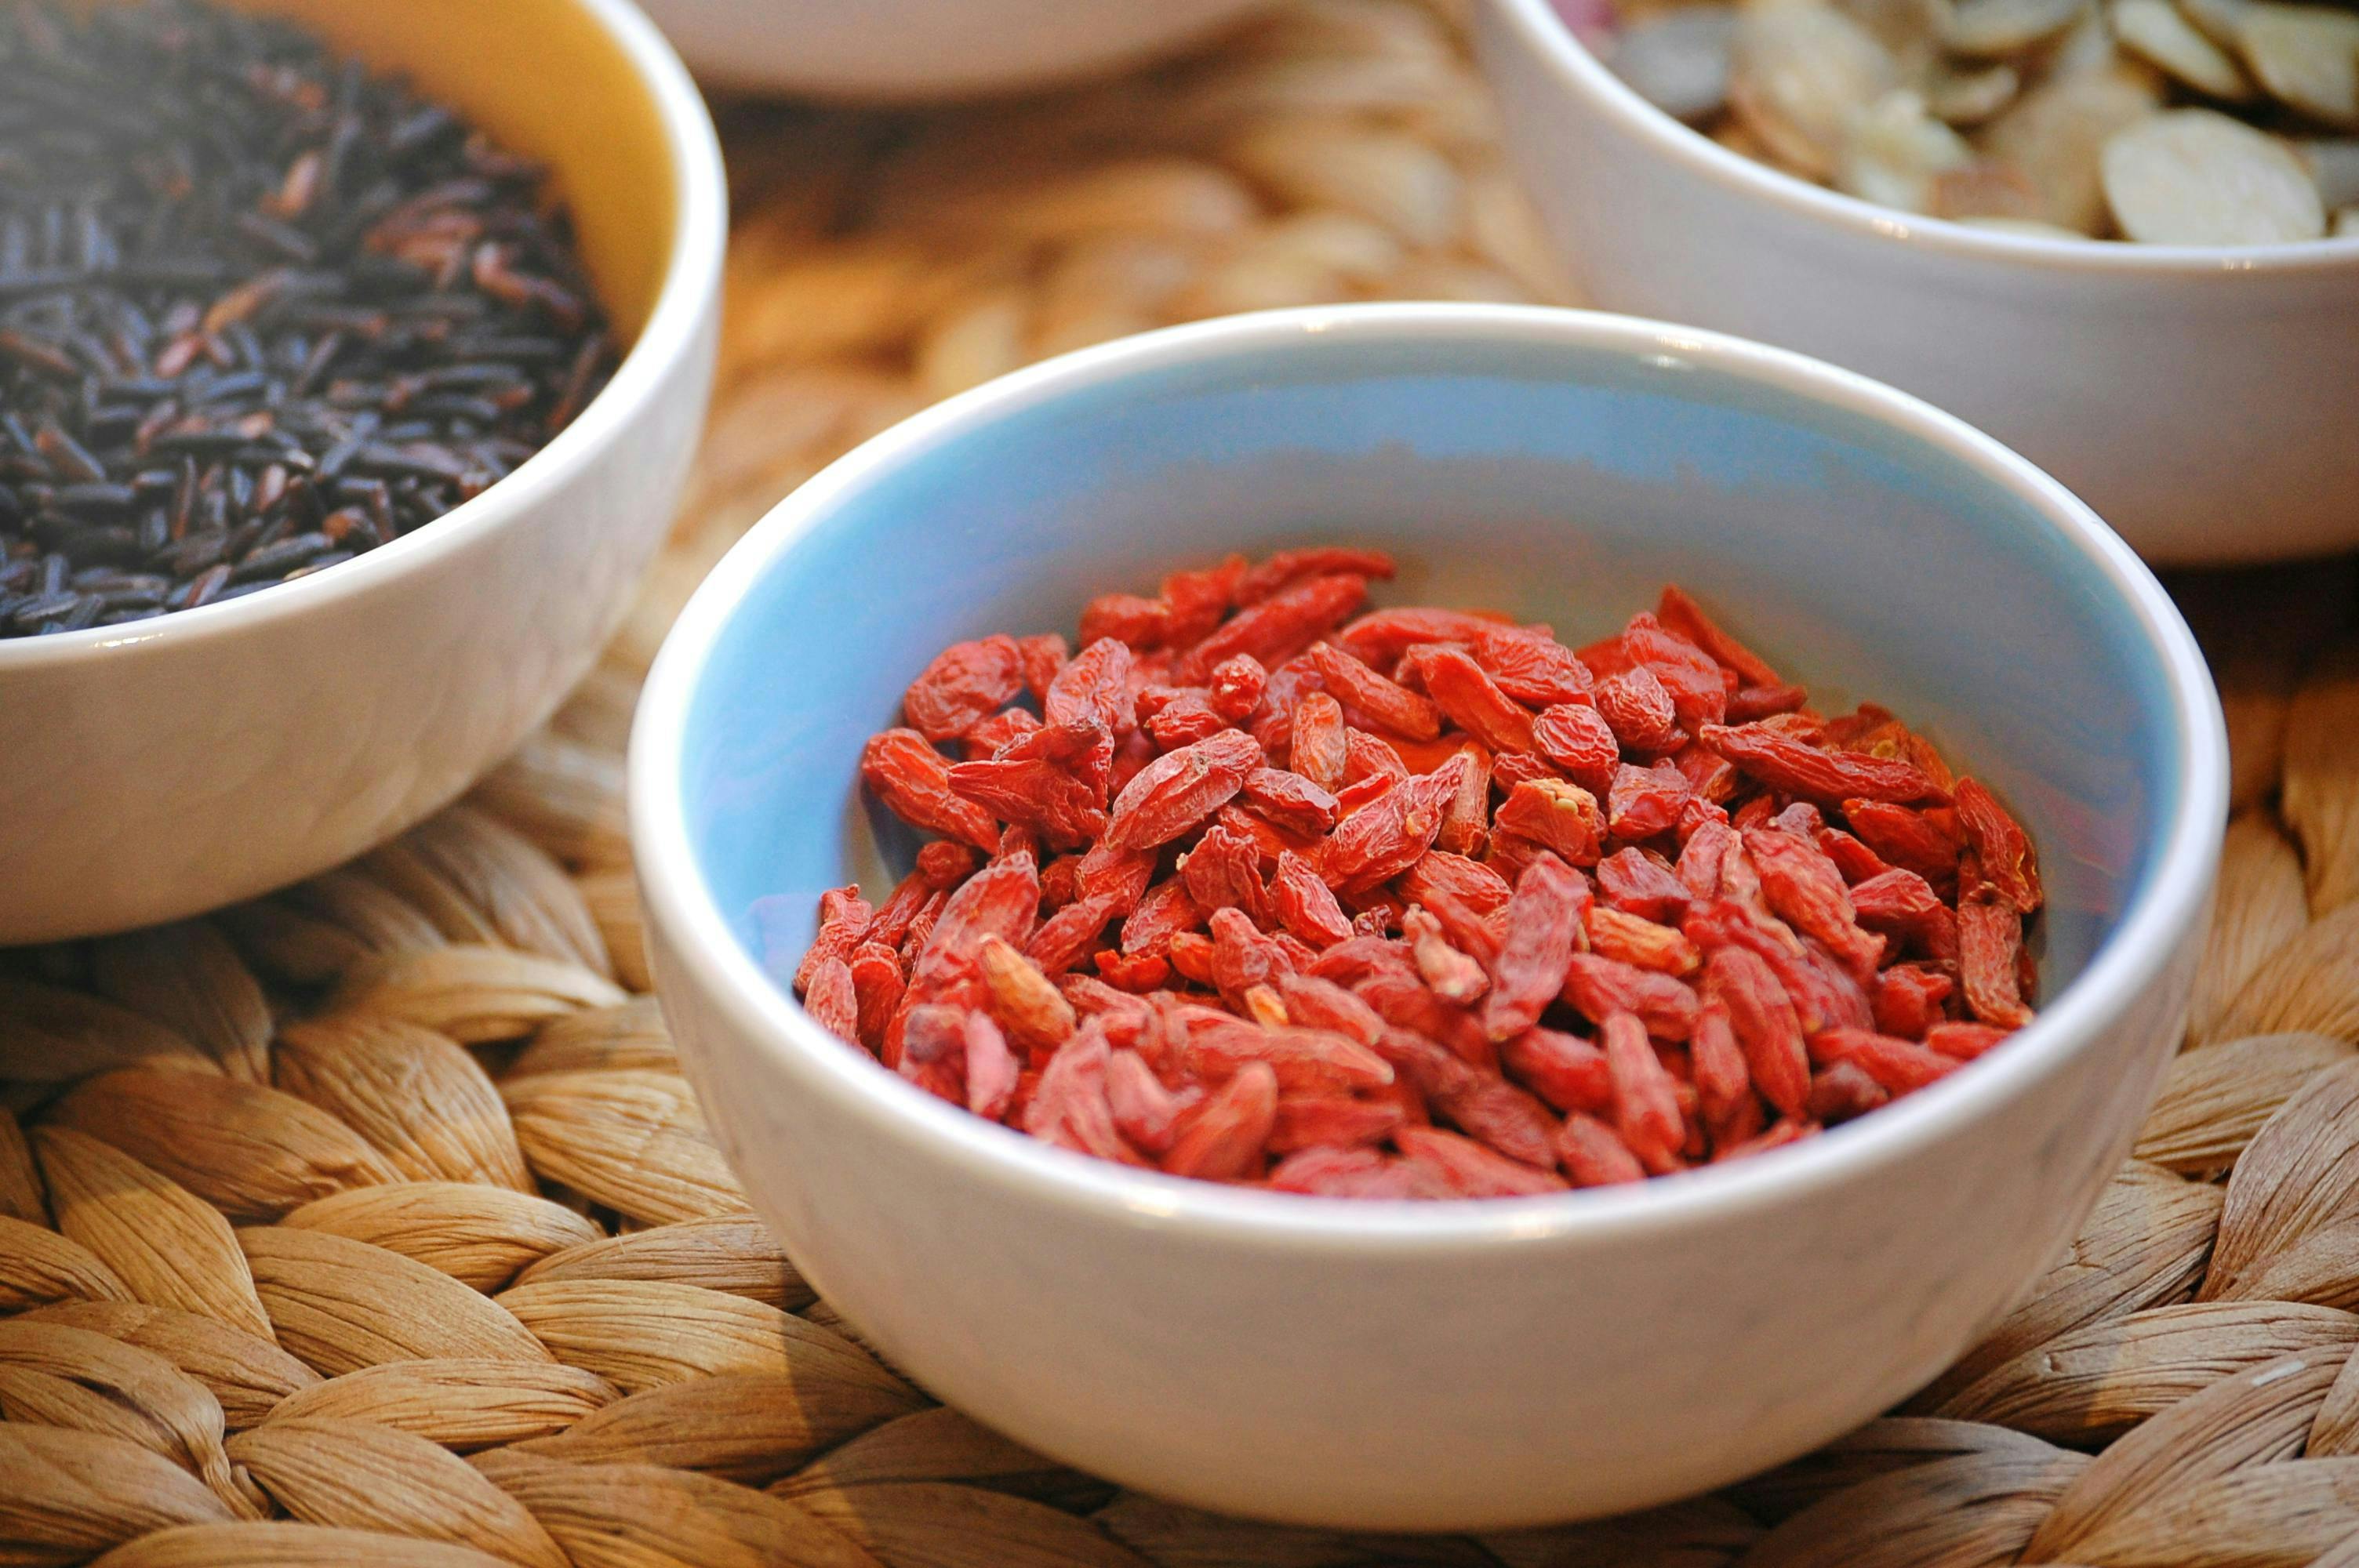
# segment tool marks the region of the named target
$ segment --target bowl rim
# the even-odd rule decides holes
[[[1615,120],[1618,127],[1658,155],[1714,184],[1735,198],[1777,206],[1858,237],[1962,259],[2025,265],[2063,273],[2223,275],[2310,273],[2359,266],[2359,234],[2276,245],[2226,246],[2158,244],[2036,235],[1985,229],[1882,206],[1814,183],[1726,148],[1646,100],[1614,73],[1545,0],[1487,0],[1490,8],[1554,76]]]
[[[479,538],[557,493],[638,418],[698,340],[700,320],[718,291],[727,236],[727,194],[718,135],[705,103],[678,54],[645,14],[627,0],[571,0],[618,46],[658,111],[677,192],[668,257],[647,319],[607,383],[561,431],[507,474],[426,525],[326,570],[240,598],[129,623],[38,636],[0,638],[0,679],[128,651],[186,647],[237,635],[363,596],[463,553]]]
[[[1240,1244],[1289,1247],[1472,1247],[1716,1222],[1847,1181],[1990,1112],[2083,1049],[2156,979],[2186,929],[2206,908],[2227,811],[2226,736],[2216,693],[2191,633],[2150,571],[2087,507],[2031,463],[1951,416],[1870,379],[1780,349],[1640,319],[1541,307],[1454,304],[1368,304],[1261,312],[1174,328],[1063,355],[959,395],[863,443],[779,503],[723,557],[687,603],[654,663],[635,718],[627,775],[629,829],[666,995],[691,988],[757,1051],[780,1060],[788,1090],[824,1093],[834,1114],[857,1114],[879,1135],[930,1144],[974,1178],[1113,1223],[1185,1225]],[[2175,716],[2177,801],[2152,871],[2086,969],[2015,1040],[1915,1096],[1829,1134],[1747,1161],[1623,1187],[1474,1202],[1347,1202],[1234,1188],[1125,1167],[1057,1148],[939,1100],[821,1031],[741,946],[700,871],[689,836],[682,784],[687,719],[712,650],[753,587],[848,494],[934,448],[1019,412],[1174,366],[1284,353],[1316,337],[1381,342],[1539,341],[1629,355],[1670,356],[1863,416],[1952,456],[2033,507],[2104,578],[2139,625]],[[693,1067],[695,1035],[682,1032]]]

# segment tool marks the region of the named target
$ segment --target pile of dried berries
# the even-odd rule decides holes
[[[946,649],[907,690],[902,727],[869,741],[863,777],[886,807],[939,838],[880,907],[850,886],[821,896],[819,929],[792,981],[814,1020],[937,1096],[1065,1147],[1129,1164],[1298,1193],[1403,1197],[1511,1195],[1637,1179],[1756,1152],[1860,1115],[1945,1075],[2030,1020],[2025,923],[2043,902],[2030,843],[1993,796],[1880,708],[1829,719],[1675,587],[1615,637],[1573,651],[1544,627],[1431,607],[1357,611],[1393,563],[1375,550],[1316,547],[1171,575],[1155,599],[1113,593],[1084,609],[1078,656],[1060,635],[986,637]]]
[[[0,11],[0,637],[130,622],[242,595],[335,564],[428,523],[504,476],[564,427],[606,380],[615,355],[561,212],[549,209],[540,168],[495,148],[441,107],[342,60],[295,27],[182,0],[88,7],[21,5]]]
[[[1745,155],[1886,206],[1990,227],[2164,243],[2275,244],[2359,232],[2359,13],[2275,0],[1557,0],[1560,13],[1615,71],[1648,100]]]

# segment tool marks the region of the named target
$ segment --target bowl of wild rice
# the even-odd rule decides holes
[[[1649,1506],[1789,1458],[1888,1406],[1946,1366],[2055,1255],[2118,1162],[2178,1035],[2223,818],[2224,749],[2217,701],[2184,623],[2130,551],[2060,487],[1984,437],[1902,395],[1784,351],[1634,319],[1528,308],[1373,305],[1237,318],[1087,351],[984,386],[871,441],[775,509],[699,589],[656,662],[632,742],[631,825],[665,1010],[726,1152],[797,1262],[847,1318],[942,1399],[1055,1457],[1160,1496],[1275,1519],[1360,1529],[1506,1526]]]
[[[1929,399],[2015,447],[2075,491],[2151,561],[2190,564],[2294,557],[2359,544],[2359,446],[2348,435],[2359,349],[2359,15],[2267,0],[1488,0],[1478,11],[1478,51],[1498,95],[1509,152],[1591,303],[1756,337],[1846,365]]]
[[[0,17],[0,944],[82,935],[183,916],[317,872],[398,831],[460,793],[546,716],[615,629],[682,485],[711,382],[725,200],[715,135],[698,93],[659,35],[623,0],[411,0],[359,7],[321,0],[131,0],[86,7],[15,7]]]

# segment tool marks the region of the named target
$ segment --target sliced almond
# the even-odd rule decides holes
[[[2022,78],[2014,67],[2002,63],[1964,70],[1943,67],[1930,72],[1924,92],[1928,108],[1936,117],[1952,125],[1978,125],[1991,119],[2015,101],[2022,87]]]
[[[1725,106],[1736,14],[1728,5],[1694,4],[1636,20],[1615,38],[1605,62],[1635,91],[1656,106],[1683,121],[1701,120]]]
[[[2264,3],[2254,5],[2241,18],[2237,42],[2253,74],[2270,93],[2295,109],[2338,125],[2359,125],[2359,15],[2326,7]]]
[[[2037,215],[2044,210],[2040,196],[2028,178],[2012,166],[1979,159],[1968,165],[1938,172],[1931,180],[1929,210],[1938,217],[1988,225],[2013,223],[2018,232],[2080,239],[2086,237],[2044,223]]]
[[[1748,6],[1740,10],[1733,44],[1730,100],[1739,118],[1781,161],[1821,179],[1834,172],[1850,120],[1897,84],[1897,70],[1889,53],[1861,26],[1830,6],[1803,0],[1795,4]]]
[[[2310,140],[2294,144],[2309,168],[2325,206],[2335,211],[2336,232],[2342,232],[2341,223],[2353,209],[2359,206],[2359,140]]]
[[[2254,87],[2233,58],[2201,31],[2169,0],[2113,0],[2111,22],[2122,47],[2198,92],[2223,100],[2243,100],[2254,96]]]
[[[1944,42],[1954,52],[1975,58],[1992,59],[2012,56],[2058,36],[2082,17],[2091,0],[1965,0],[1955,8]]]
[[[2286,144],[2226,115],[2204,109],[2173,110],[2120,132],[2105,145],[2102,164],[2104,192],[2115,220],[2128,238],[2147,243],[2200,245],[2262,245],[2320,238],[2324,232],[2324,212],[2309,172]]]
[[[1886,94],[1852,120],[1846,130],[1835,180],[1837,188],[1865,200],[1906,211],[1925,212],[1932,209],[1936,182],[1942,174],[1963,168],[1972,161],[1972,151],[1958,133],[1929,114],[1923,98],[1912,90],[1900,89]]]
[[[1983,145],[1986,155],[2020,171],[2038,192],[2044,221],[2084,235],[2097,232],[2107,219],[2101,168],[2103,150],[2113,135],[2154,114],[2161,106],[2163,93],[2147,69],[2115,65],[2053,77],[2030,91],[1989,125]]]
[[[2256,0],[2176,0],[2182,14],[2212,42],[2225,49],[2240,49],[2242,24],[2245,16],[2253,7]]]

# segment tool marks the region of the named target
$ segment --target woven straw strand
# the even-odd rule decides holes
[[[2359,654],[2349,650],[2353,576],[2341,567],[2177,584],[2214,659],[2231,720],[2238,809],[2188,1043],[2127,1163],[2068,1253],[1962,1362],[1894,1415],[1726,1494],[1566,1530],[1409,1539],[1263,1527],[1119,1492],[940,1409],[866,1351],[770,1239],[718,1157],[650,999],[623,828],[621,751],[639,675],[687,589],[768,503],[850,444],[929,400],[1041,355],[1130,330],[1247,306],[1394,297],[1561,298],[1564,292],[1503,168],[1454,5],[1299,0],[1191,59],[1021,103],[893,114],[740,106],[725,111],[738,207],[722,396],[679,533],[606,663],[541,733],[460,806],[351,866],[201,921],[105,941],[0,955],[0,1563],[130,1564],[741,1565],[1340,1568],[1375,1562],[1485,1568],[1751,1568],[2039,1563],[2100,1568],[2359,1564]]]

